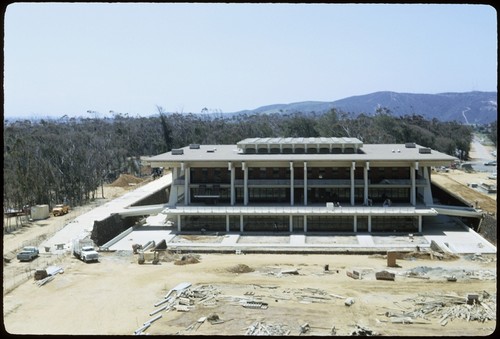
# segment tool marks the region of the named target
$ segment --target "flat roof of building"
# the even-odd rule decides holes
[[[302,145],[306,146],[310,145],[328,147],[335,145],[341,145],[355,147],[361,147],[363,144],[359,139],[355,138],[349,138],[345,137],[341,138],[333,137],[319,137],[283,138],[280,137],[276,138],[248,138],[241,141],[237,143],[238,148],[243,148],[247,146],[262,145],[276,146],[281,145]]]
[[[168,167],[170,165],[183,162],[236,162],[253,161],[258,162],[275,161],[327,161],[350,162],[354,161],[363,162],[371,161],[410,162],[420,161],[425,162],[432,166],[437,166],[450,163],[457,158],[416,144],[415,147],[408,147],[404,144],[364,144],[358,153],[340,153],[336,154],[328,153],[324,154],[320,153],[312,153],[301,154],[293,153],[289,154],[281,153],[243,153],[237,145],[197,145],[197,148],[184,147],[173,152],[172,151],[150,157],[147,161]],[[425,149],[426,153],[422,153],[421,149]]]

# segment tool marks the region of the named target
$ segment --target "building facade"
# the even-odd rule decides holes
[[[297,233],[326,232],[421,232],[426,216],[434,216],[439,213],[430,206],[434,204],[431,187],[431,168],[451,164],[456,158],[412,143],[402,144],[364,144],[356,138],[249,138],[232,145],[204,145],[194,144],[149,158],[152,166],[172,169],[172,179],[167,214],[169,220],[176,225],[178,231],[245,232],[259,231]]]

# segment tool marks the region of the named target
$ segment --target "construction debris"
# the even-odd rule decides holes
[[[36,284],[40,287],[54,279],[56,274],[60,273],[64,273],[64,271],[62,267],[56,266],[50,266],[43,270],[36,270],[35,273],[34,277]]]
[[[366,327],[356,324],[355,327],[356,329],[349,335],[356,336],[377,336],[378,334],[374,331]]]
[[[468,321],[475,321],[484,322],[490,320],[496,321],[496,296],[492,296],[484,290],[482,293],[470,293],[463,297],[456,295],[421,295],[417,298],[406,300],[413,301],[417,307],[413,311],[409,311],[398,314],[387,312],[385,315],[389,317],[410,318],[413,323],[416,318],[421,318],[426,320],[430,317],[437,318],[440,325],[444,326],[451,320],[458,318],[465,319]]]
[[[207,321],[211,323],[212,325],[224,323],[225,321],[221,319],[220,318],[217,314],[213,313],[207,317]]]
[[[358,271],[354,270],[351,271],[347,270],[346,273],[346,275],[354,279],[361,279],[362,275]]]
[[[395,279],[395,274],[384,270],[385,271],[376,272],[376,274],[375,275],[377,280],[385,280],[394,281]]]
[[[346,298],[344,302],[345,305],[348,306],[352,306],[350,305],[354,304],[354,299],[352,298]]]
[[[267,324],[263,322],[257,321],[247,328],[245,335],[258,335],[277,336],[290,335],[290,330],[286,328],[286,326],[281,325],[277,325]]]
[[[268,304],[268,303],[258,301],[248,300],[244,300],[240,301],[241,306],[246,307],[244,308],[261,309],[267,309],[269,305]]]

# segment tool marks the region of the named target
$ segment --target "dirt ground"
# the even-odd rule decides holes
[[[419,307],[416,303],[419,298],[435,296],[455,295],[464,299],[468,293],[488,293],[492,302],[496,305],[496,257],[481,256],[485,262],[471,260],[464,257],[453,261],[444,261],[425,259],[397,260],[398,268],[387,268],[387,260],[382,256],[332,255],[201,254],[196,264],[176,265],[174,259],[179,259],[183,254],[171,254],[172,258],[157,265],[150,264],[138,265],[136,256],[129,252],[117,253],[103,253],[99,263],[86,264],[66,254],[58,264],[65,270],[48,283],[40,287],[31,279],[4,296],[4,324],[7,331],[13,334],[64,334],[131,335],[152,317],[151,313],[160,307],[153,306],[163,299],[168,291],[183,282],[191,283],[193,288],[202,285],[210,288],[215,296],[210,303],[202,303],[197,298],[188,313],[174,310],[160,312],[161,318],[155,321],[144,333],[154,335],[244,335],[250,326],[258,321],[285,329],[291,335],[300,335],[300,325],[309,324],[308,335],[330,335],[334,326],[336,335],[351,335],[358,325],[380,334],[390,336],[418,335],[425,336],[479,336],[492,334],[496,326],[496,320],[481,322],[455,318],[442,327],[439,322],[442,313],[428,314],[423,318],[414,319],[412,324],[393,323],[387,312],[398,314],[413,311]],[[456,282],[448,282],[443,273],[425,279],[409,278],[404,273],[413,268],[453,269],[463,273]],[[249,309],[241,306],[237,300],[250,297],[268,304],[268,309]],[[375,280],[374,272],[386,269],[397,274],[395,281]],[[197,330],[189,328],[199,320],[214,314],[225,322],[218,324],[202,323]],[[355,280],[347,276],[346,271],[351,269],[366,272],[362,280]],[[245,265],[253,272],[239,273],[233,268]],[[344,300],[350,296],[355,303],[347,307]],[[298,274],[282,274],[282,272],[296,270]]]
[[[52,235],[77,216],[130,190],[134,186],[120,187],[107,186],[105,192],[106,199],[98,199],[91,205],[73,209],[67,216],[34,222],[11,234],[4,234],[4,298],[3,305],[5,330],[10,334],[61,335],[131,335],[154,317],[162,316],[143,332],[152,335],[245,335],[253,326],[274,335],[300,335],[302,327],[307,329],[302,335],[351,335],[362,328],[387,336],[480,336],[492,334],[496,327],[496,255],[464,256],[448,261],[418,257],[397,260],[398,267],[387,267],[387,259],[379,255],[336,255],[204,254],[196,255],[198,263],[179,265],[174,262],[187,254],[167,253],[159,265],[137,264],[137,256],[129,252],[115,252],[101,253],[100,263],[86,264],[66,253],[57,254],[43,253],[31,263],[20,263],[15,258],[15,252],[23,245]],[[188,313],[173,309],[152,314],[169,290],[184,282],[190,283],[192,290],[203,286],[215,296],[208,303],[196,298]],[[479,294],[495,318],[484,322],[449,316],[446,323],[442,316],[447,312],[457,315],[458,307],[473,309],[473,305],[452,305],[439,304],[445,299],[457,295],[463,302],[468,294]],[[62,267],[63,273],[56,274],[53,280],[42,286],[36,284],[33,275],[35,270],[52,265]],[[269,304],[267,309],[244,308],[238,300],[251,298]],[[395,281],[375,280],[375,272],[387,270],[396,274]],[[354,269],[365,272],[362,280],[354,280],[345,273]],[[427,272],[426,278],[409,277],[408,272],[413,269]],[[411,314],[415,315],[418,309],[422,317],[412,317],[412,323],[397,321]],[[441,305],[425,315],[422,307],[430,304]],[[221,322],[212,324],[202,319],[217,315]],[[454,172],[432,177],[450,177],[460,183]],[[458,276],[456,283],[445,280],[451,274]],[[350,306],[345,306],[345,299],[351,297],[355,302]],[[234,267],[248,267],[244,272]],[[282,273],[296,270],[297,274]]]

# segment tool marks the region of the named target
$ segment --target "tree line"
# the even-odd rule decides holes
[[[421,115],[395,116],[388,109],[379,109],[375,115],[362,114],[354,117],[347,113],[334,109],[324,114],[304,113],[255,115],[244,114],[227,117],[223,115],[213,116],[193,114],[166,113],[161,107],[157,107],[159,114],[151,117],[133,117],[119,113],[110,118],[70,118],[66,116],[58,119],[4,121],[4,208],[21,208],[26,205],[67,203],[74,206],[83,204],[97,197],[101,186],[117,178],[120,173],[140,174],[140,157],[156,155],[194,143],[205,144],[234,144],[243,139],[254,137],[355,137],[366,143],[403,143],[410,142],[467,160],[472,139],[472,127],[455,122],[442,122],[435,119],[427,120]]]

